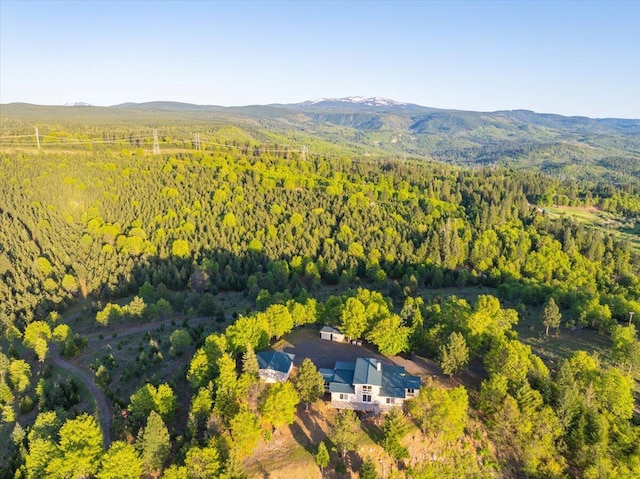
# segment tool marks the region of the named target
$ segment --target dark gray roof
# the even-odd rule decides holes
[[[284,373],[289,372],[294,358],[293,354],[276,351],[261,351],[256,354],[260,370],[261,369],[268,369]]]
[[[330,326],[325,326],[319,331],[324,332],[328,332],[336,334],[344,334],[340,331]]]

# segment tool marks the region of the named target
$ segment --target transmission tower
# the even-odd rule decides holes
[[[195,133],[194,144],[196,150],[199,151],[201,150],[201,143],[199,133]]]
[[[301,157],[302,161],[306,161],[308,152],[308,147],[307,145],[303,145],[301,151]]]
[[[160,154],[160,148],[158,140],[158,136],[157,129],[154,129],[153,135],[154,135],[153,141],[154,139],[153,146],[153,154],[155,155]]]
[[[35,127],[35,132],[37,143],[37,147],[39,151],[41,148],[41,146],[39,136],[39,132],[38,127]]]

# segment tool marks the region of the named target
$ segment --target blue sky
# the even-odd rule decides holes
[[[434,107],[486,111],[522,108],[543,112],[600,117],[640,118],[640,1],[572,2],[363,2],[122,2],[112,1],[40,2],[0,0],[0,103],[22,101],[46,105],[82,101],[101,106],[131,101],[174,100],[201,104],[236,105],[297,102],[322,97],[377,96]]]

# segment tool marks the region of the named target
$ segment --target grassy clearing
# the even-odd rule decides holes
[[[581,222],[585,225],[603,229],[608,233],[613,233],[619,240],[628,241],[636,252],[640,253],[640,225],[633,219],[620,217],[608,212],[592,207],[587,208],[583,207],[553,206],[544,209],[553,215],[563,217],[569,217]]]

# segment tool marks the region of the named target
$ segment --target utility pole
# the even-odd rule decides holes
[[[153,141],[153,148],[152,153],[155,155],[160,154],[160,148],[158,140],[158,136],[157,129],[154,129],[153,136],[154,134]]]
[[[37,147],[39,151],[41,148],[41,146],[39,138],[39,132],[38,127],[35,127],[35,132],[37,143]]]
[[[630,311],[629,314],[629,327],[632,323],[632,319],[635,313],[634,311]]]

